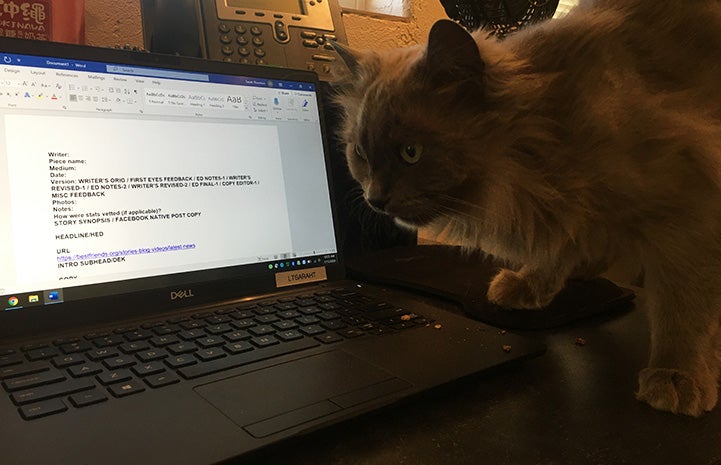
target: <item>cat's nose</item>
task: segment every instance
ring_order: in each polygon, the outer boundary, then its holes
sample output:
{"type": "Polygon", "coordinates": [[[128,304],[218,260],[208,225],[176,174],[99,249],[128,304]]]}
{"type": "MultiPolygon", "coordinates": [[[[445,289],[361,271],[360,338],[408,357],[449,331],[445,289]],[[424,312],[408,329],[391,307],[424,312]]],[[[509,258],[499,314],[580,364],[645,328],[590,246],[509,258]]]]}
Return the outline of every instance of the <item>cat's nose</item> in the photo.
{"type": "Polygon", "coordinates": [[[368,198],[367,201],[372,208],[377,211],[381,212],[385,212],[385,207],[386,207],[388,203],[388,199],[386,198],[368,198]]]}

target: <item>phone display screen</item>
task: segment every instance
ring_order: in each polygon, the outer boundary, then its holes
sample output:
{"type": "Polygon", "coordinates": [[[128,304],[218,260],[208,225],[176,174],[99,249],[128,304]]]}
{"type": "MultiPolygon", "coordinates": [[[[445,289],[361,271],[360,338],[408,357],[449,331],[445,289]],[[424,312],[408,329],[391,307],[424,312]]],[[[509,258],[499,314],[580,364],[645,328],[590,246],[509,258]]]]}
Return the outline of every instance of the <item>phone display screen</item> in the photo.
{"type": "Polygon", "coordinates": [[[231,7],[256,9],[263,10],[267,10],[285,13],[296,14],[305,14],[302,0],[226,0],[226,4],[231,7]]]}

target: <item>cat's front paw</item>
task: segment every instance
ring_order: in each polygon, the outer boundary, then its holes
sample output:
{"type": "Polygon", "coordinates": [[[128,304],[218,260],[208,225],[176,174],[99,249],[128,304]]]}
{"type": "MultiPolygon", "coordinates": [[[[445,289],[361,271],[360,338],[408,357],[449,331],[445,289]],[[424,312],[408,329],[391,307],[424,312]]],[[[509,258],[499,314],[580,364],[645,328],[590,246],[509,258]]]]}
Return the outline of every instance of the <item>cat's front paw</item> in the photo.
{"type": "Polygon", "coordinates": [[[537,286],[534,286],[532,281],[518,272],[506,269],[502,269],[493,279],[490,284],[487,296],[490,302],[506,308],[521,309],[539,309],[547,305],[553,298],[555,294],[540,293],[537,286]]]}
{"type": "Polygon", "coordinates": [[[637,399],[647,403],[654,408],[678,414],[683,414],[696,417],[712,409],[717,404],[718,387],[715,381],[695,378],[688,372],[674,369],[646,368],[639,373],[639,390],[636,394],[637,399]]]}

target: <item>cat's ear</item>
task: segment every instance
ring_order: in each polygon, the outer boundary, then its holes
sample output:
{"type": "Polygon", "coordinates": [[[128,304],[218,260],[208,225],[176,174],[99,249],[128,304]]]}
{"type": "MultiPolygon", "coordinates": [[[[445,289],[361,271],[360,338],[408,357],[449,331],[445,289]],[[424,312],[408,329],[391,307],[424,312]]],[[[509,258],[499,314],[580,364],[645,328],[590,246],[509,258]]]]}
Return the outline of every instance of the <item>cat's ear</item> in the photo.
{"type": "Polygon", "coordinates": [[[346,46],[342,45],[332,39],[329,43],[339,55],[346,66],[350,72],[351,76],[358,76],[360,69],[360,65],[359,61],[360,57],[359,53],[353,50],[346,46]]]}
{"type": "Polygon", "coordinates": [[[480,78],[484,69],[484,63],[480,55],[478,47],[472,36],[458,24],[449,20],[439,20],[432,27],[429,35],[425,61],[431,73],[438,76],[459,78],[474,77],[480,78]]]}

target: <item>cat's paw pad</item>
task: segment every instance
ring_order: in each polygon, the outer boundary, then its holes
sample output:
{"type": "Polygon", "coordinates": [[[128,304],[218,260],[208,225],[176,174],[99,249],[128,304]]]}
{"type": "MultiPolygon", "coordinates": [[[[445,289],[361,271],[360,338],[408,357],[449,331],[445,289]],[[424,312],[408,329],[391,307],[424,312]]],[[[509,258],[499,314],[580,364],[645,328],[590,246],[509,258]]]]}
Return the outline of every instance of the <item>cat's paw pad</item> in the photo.
{"type": "Polygon", "coordinates": [[[538,309],[543,307],[552,301],[553,295],[540,295],[529,282],[518,273],[507,269],[502,269],[491,281],[487,295],[489,301],[502,307],[520,309],[538,309]]]}
{"type": "Polygon", "coordinates": [[[657,409],[696,417],[713,408],[717,401],[718,388],[715,382],[694,378],[690,373],[674,369],[646,368],[639,373],[639,390],[636,394],[637,399],[647,403],[657,409]]]}

